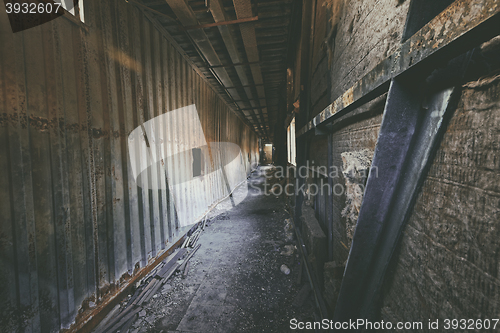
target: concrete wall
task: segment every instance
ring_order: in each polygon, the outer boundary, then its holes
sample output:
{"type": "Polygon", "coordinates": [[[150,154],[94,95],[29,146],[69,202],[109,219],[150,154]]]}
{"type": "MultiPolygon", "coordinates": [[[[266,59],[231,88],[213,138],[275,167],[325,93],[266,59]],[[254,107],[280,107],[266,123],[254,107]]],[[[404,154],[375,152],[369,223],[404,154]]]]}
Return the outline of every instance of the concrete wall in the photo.
{"type": "Polygon", "coordinates": [[[337,30],[335,36],[331,69],[331,102],[337,98],[359,80],[382,60],[394,52],[399,45],[404,28],[410,0],[390,0],[386,1],[368,0],[362,1],[344,1],[337,30]]]}
{"type": "MultiPolygon", "coordinates": [[[[256,134],[241,121],[195,71],[184,57],[136,7],[124,1],[85,1],[85,27],[62,17],[32,29],[12,34],[6,12],[0,12],[0,167],[0,300],[0,330],[4,332],[19,331],[51,332],[70,327],[76,316],[84,319],[90,301],[100,303],[112,296],[155,258],[169,247],[179,233],[179,222],[175,215],[199,202],[199,194],[191,189],[182,193],[178,202],[166,182],[175,183],[176,174],[165,177],[155,165],[146,175],[151,183],[162,185],[155,189],[139,186],[133,174],[128,141],[131,132],[146,122],[167,112],[188,106],[195,106],[199,120],[186,118],[176,123],[178,137],[170,137],[168,143],[192,148],[192,137],[204,137],[206,142],[229,142],[241,147],[240,163],[244,169],[242,174],[232,166],[225,169],[226,178],[221,173],[203,179],[205,198],[197,214],[229,193],[228,185],[242,180],[259,159],[256,134]]],[[[173,163],[188,176],[193,167],[191,154],[172,156],[173,163]]],[[[212,156],[212,170],[224,166],[225,156],[212,156]]]]}
{"type": "Polygon", "coordinates": [[[400,248],[386,284],[382,313],[383,320],[402,321],[436,319],[440,320],[457,318],[476,319],[496,318],[500,312],[500,267],[499,263],[500,243],[500,177],[500,101],[500,81],[496,81],[476,88],[465,88],[460,101],[442,141],[402,237],[400,248]]]}

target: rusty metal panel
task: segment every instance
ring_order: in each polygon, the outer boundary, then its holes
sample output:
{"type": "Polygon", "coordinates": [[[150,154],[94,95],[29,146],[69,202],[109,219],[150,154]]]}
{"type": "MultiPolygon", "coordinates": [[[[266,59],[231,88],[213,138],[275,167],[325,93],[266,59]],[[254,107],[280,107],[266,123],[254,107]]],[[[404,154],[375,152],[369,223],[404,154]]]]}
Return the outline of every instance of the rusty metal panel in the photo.
{"type": "Polygon", "coordinates": [[[0,13],[0,163],[0,268],[0,330],[8,332],[42,332],[79,327],[127,285],[132,278],[147,269],[149,264],[171,246],[181,232],[180,215],[190,216],[193,223],[222,198],[255,167],[258,160],[257,135],[237,117],[173,46],[137,8],[118,0],[85,2],[85,18],[90,29],[83,29],[63,17],[13,35],[5,12],[0,13]],[[178,128],[174,133],[161,126],[156,133],[172,151],[176,149],[189,152],[173,156],[171,163],[179,173],[167,175],[161,165],[153,165],[146,173],[148,181],[159,185],[155,189],[140,187],[132,171],[141,164],[131,158],[130,134],[142,125],[184,107],[196,108],[196,118],[184,113],[177,119],[170,119],[169,128],[178,128]],[[201,190],[186,186],[175,199],[174,184],[192,176],[193,157],[190,148],[198,144],[197,138],[204,138],[207,143],[229,142],[240,148],[239,167],[222,166],[231,155],[226,152],[209,155],[201,190]]]}

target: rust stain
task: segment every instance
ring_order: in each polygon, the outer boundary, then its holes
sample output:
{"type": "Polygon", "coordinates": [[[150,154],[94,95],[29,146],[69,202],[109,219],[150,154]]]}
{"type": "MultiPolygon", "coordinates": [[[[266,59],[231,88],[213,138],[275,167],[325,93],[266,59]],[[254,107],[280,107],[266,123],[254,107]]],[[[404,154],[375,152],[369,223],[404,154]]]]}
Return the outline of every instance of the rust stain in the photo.
{"type": "Polygon", "coordinates": [[[337,98],[331,105],[331,113],[332,115],[338,112],[341,108],[339,105],[340,103],[340,98],[337,98]]]}
{"type": "Polygon", "coordinates": [[[345,107],[353,103],[354,102],[353,91],[353,87],[351,87],[342,95],[342,99],[344,107],[345,107]]]}
{"type": "Polygon", "coordinates": [[[114,61],[118,63],[120,65],[128,69],[137,73],[137,74],[141,74],[142,72],[142,67],[141,63],[140,63],[128,54],[116,47],[111,47],[107,52],[108,56],[114,61]]]}
{"type": "Polygon", "coordinates": [[[94,139],[98,139],[106,137],[108,133],[107,131],[103,131],[102,129],[98,128],[92,128],[91,131],[92,136],[94,139]]]}
{"type": "Polygon", "coordinates": [[[133,274],[125,273],[118,279],[117,283],[108,284],[100,288],[100,299],[96,301],[95,295],[92,295],[83,301],[82,306],[74,322],[68,330],[61,330],[61,332],[91,332],[94,327],[107,315],[107,313],[125,297],[127,296],[135,282],[140,280],[145,276],[155,267],[183,243],[185,237],[179,237],[181,238],[166,251],[152,260],[150,264],[140,269],[140,262],[135,263],[133,274]],[[88,305],[91,300],[97,304],[96,308],[90,309],[88,305]]]}
{"type": "Polygon", "coordinates": [[[86,126],[75,123],[66,123],[65,118],[63,117],[55,117],[50,119],[43,117],[32,115],[28,117],[25,112],[15,112],[11,113],[0,113],[0,126],[9,126],[16,127],[20,126],[21,129],[28,129],[28,125],[31,130],[36,130],[42,132],[47,132],[51,130],[59,130],[62,135],[65,132],[73,132],[84,131],[86,130],[86,126]]]}

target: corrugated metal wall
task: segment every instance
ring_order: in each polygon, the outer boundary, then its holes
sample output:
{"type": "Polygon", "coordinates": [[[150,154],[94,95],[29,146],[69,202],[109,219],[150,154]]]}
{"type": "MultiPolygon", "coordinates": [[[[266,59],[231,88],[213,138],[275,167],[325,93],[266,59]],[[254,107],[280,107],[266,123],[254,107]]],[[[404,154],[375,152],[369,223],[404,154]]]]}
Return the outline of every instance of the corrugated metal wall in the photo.
{"type": "MultiPolygon", "coordinates": [[[[166,185],[156,190],[138,186],[132,172],[128,143],[128,135],[142,124],[166,112],[191,105],[196,107],[201,127],[197,129],[193,120],[187,118],[178,123],[177,135],[171,142],[188,142],[192,136],[204,134],[206,142],[230,142],[240,146],[245,176],[258,161],[258,146],[256,134],[233,114],[222,100],[196,73],[189,64],[139,10],[124,1],[105,1],[85,0],[86,30],[63,17],[17,34],[11,32],[6,12],[0,11],[0,181],[0,326],[1,332],[18,331],[53,332],[71,325],[83,304],[95,297],[100,299],[115,292],[154,257],[166,249],[179,231],[176,216],[176,203],[166,185]]],[[[228,194],[227,181],[215,176],[204,182],[211,204],[228,194]]],[[[178,154],[172,160],[179,168],[191,172],[193,161],[189,154],[178,154]]],[[[196,193],[186,191],[180,201],[187,205],[197,200],[196,193]]],[[[148,173],[152,181],[161,183],[168,181],[157,171],[148,173]]],[[[222,166],[224,157],[213,157],[215,168],[222,166]]],[[[235,168],[225,168],[228,173],[236,172],[235,168]]]]}

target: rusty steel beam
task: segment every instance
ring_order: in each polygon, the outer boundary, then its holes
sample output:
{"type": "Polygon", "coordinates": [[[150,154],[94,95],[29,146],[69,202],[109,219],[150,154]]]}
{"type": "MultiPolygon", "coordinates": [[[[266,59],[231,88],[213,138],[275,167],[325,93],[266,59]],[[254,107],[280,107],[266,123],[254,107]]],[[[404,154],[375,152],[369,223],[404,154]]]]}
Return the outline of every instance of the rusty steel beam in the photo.
{"type": "Polygon", "coordinates": [[[377,65],[360,80],[356,83],[297,132],[297,137],[301,136],[318,126],[323,126],[340,116],[362,105],[372,99],[388,91],[390,81],[405,72],[413,72],[427,70],[435,63],[443,63],[466,51],[482,42],[486,41],[500,33],[500,0],[457,0],[453,3],[400,46],[394,53],[377,65]]]}
{"type": "Polygon", "coordinates": [[[256,17],[252,17],[234,20],[224,21],[206,24],[189,26],[183,27],[184,30],[191,30],[207,28],[212,27],[229,25],[236,24],[241,24],[241,23],[257,21],[258,20],[258,16],[254,16],[256,17]]]}

